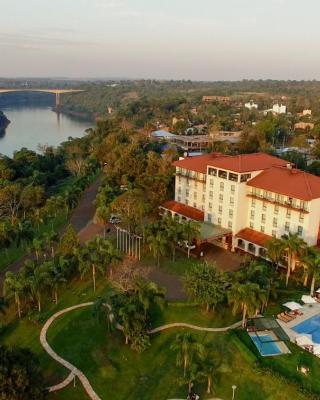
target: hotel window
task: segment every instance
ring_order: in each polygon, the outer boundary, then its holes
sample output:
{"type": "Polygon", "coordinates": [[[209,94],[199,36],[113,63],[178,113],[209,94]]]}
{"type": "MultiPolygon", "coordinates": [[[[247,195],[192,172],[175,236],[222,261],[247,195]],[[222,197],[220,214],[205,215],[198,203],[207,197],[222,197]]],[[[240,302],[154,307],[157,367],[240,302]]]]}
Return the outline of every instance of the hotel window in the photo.
{"type": "Polygon", "coordinates": [[[190,182],[188,178],[186,181],[186,185],[189,186],[190,182]]]}
{"type": "Polygon", "coordinates": [[[211,211],[212,208],[212,204],[213,203],[209,202],[208,206],[211,211]]]}
{"type": "Polygon", "coordinates": [[[185,201],[186,206],[187,205],[189,204],[189,200],[187,198],[185,201]]]}
{"type": "Polygon", "coordinates": [[[266,222],[266,214],[262,214],[261,217],[261,222],[264,223],[266,222]]]}
{"type": "Polygon", "coordinates": [[[220,190],[223,191],[224,189],[224,182],[220,182],[220,190]]]}
{"type": "Polygon", "coordinates": [[[233,206],[234,204],[234,198],[232,197],[230,197],[230,205],[233,206]]]}
{"type": "Polygon", "coordinates": [[[186,197],[190,196],[189,195],[189,189],[186,189],[186,197]]]}
{"type": "Polygon", "coordinates": [[[197,199],[197,192],[194,192],[194,199],[197,199]]]}
{"type": "Polygon", "coordinates": [[[222,221],[223,220],[219,217],[217,221],[218,225],[221,225],[222,221]]]}
{"type": "Polygon", "coordinates": [[[277,227],[277,221],[278,223],[277,219],[278,218],[273,218],[273,227],[277,227]]]}
{"type": "Polygon", "coordinates": [[[276,230],[272,230],[272,236],[275,237],[276,237],[276,230]]]}
{"type": "Polygon", "coordinates": [[[204,204],[205,200],[205,194],[203,194],[202,197],[202,201],[204,204]]]}
{"type": "Polygon", "coordinates": [[[222,213],[222,209],[223,209],[221,205],[220,204],[218,209],[220,216],[222,213]]]}
{"type": "Polygon", "coordinates": [[[301,200],[300,203],[300,208],[304,210],[307,210],[307,202],[301,200]]]}
{"type": "Polygon", "coordinates": [[[209,198],[212,199],[213,197],[213,191],[209,191],[209,198]]]}
{"type": "Polygon", "coordinates": [[[178,193],[181,194],[181,187],[178,187],[178,193]]]}
{"type": "Polygon", "coordinates": [[[177,202],[181,202],[181,197],[179,195],[177,200],[179,201],[177,202]]]}
{"type": "Polygon", "coordinates": [[[276,205],[274,207],[274,213],[277,214],[279,213],[279,207],[280,206],[276,205]]]}
{"type": "Polygon", "coordinates": [[[198,186],[198,184],[195,180],[194,187],[197,188],[198,186]]]}
{"type": "Polygon", "coordinates": [[[285,231],[288,232],[290,231],[290,222],[287,221],[285,224],[285,231]]]}
{"type": "Polygon", "coordinates": [[[251,174],[242,174],[241,177],[240,181],[243,182],[245,182],[251,178],[251,174]]]}
{"type": "Polygon", "coordinates": [[[219,201],[222,202],[223,202],[223,194],[220,194],[219,197],[219,201]]]}
{"type": "Polygon", "coordinates": [[[255,208],[256,202],[256,200],[254,199],[252,199],[251,204],[252,208],[255,208]]]}
{"type": "Polygon", "coordinates": [[[238,175],[233,173],[229,173],[229,180],[234,182],[238,182],[238,175]]]}
{"type": "Polygon", "coordinates": [[[178,176],[178,183],[181,183],[181,176],[178,176]]]}
{"type": "Polygon", "coordinates": [[[265,203],[263,203],[263,211],[266,211],[267,209],[267,204],[265,203]]]}
{"type": "Polygon", "coordinates": [[[210,188],[213,188],[214,184],[214,180],[212,179],[210,179],[210,188]]]}
{"type": "Polygon", "coordinates": [[[235,185],[231,185],[231,194],[234,194],[235,192],[235,185]]]}
{"type": "Polygon", "coordinates": [[[263,226],[261,226],[260,230],[263,234],[265,231],[265,227],[263,226]]]}
{"type": "Polygon", "coordinates": [[[194,209],[195,208],[197,208],[197,205],[195,201],[193,204],[194,209]]]}
{"type": "Polygon", "coordinates": [[[228,228],[232,229],[232,221],[228,221],[228,228]]]}
{"type": "Polygon", "coordinates": [[[299,236],[302,236],[303,231],[303,227],[302,226],[298,226],[297,233],[299,236]]]}
{"type": "Polygon", "coordinates": [[[255,214],[254,210],[251,210],[250,217],[250,219],[254,219],[255,215],[255,214]]]}
{"type": "Polygon", "coordinates": [[[286,218],[289,218],[290,220],[291,214],[291,210],[289,209],[287,209],[286,218]]]}
{"type": "Polygon", "coordinates": [[[208,174],[214,176],[218,175],[217,174],[217,169],[213,168],[209,168],[208,170],[208,174]]]}
{"type": "Polygon", "coordinates": [[[250,228],[253,229],[254,227],[254,223],[252,222],[250,222],[250,228]]]}
{"type": "Polygon", "coordinates": [[[212,222],[212,214],[210,213],[207,214],[208,220],[208,222],[212,222]]]}
{"type": "Polygon", "coordinates": [[[305,214],[301,213],[299,215],[299,222],[302,223],[304,222],[304,215],[305,214]]]}
{"type": "Polygon", "coordinates": [[[227,175],[228,175],[226,171],[220,170],[218,171],[218,175],[220,178],[227,179],[227,175]]]}
{"type": "Polygon", "coordinates": [[[233,210],[230,209],[229,212],[229,217],[232,218],[233,218],[233,210]]]}

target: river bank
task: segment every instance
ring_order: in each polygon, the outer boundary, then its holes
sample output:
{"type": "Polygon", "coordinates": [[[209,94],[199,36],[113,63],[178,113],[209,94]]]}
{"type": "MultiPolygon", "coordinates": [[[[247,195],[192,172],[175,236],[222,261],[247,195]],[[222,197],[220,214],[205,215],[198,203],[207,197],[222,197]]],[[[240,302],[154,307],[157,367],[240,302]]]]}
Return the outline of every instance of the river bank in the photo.
{"type": "Polygon", "coordinates": [[[4,133],[5,130],[10,123],[10,121],[2,111],[0,109],[0,136],[3,132],[4,133]]]}

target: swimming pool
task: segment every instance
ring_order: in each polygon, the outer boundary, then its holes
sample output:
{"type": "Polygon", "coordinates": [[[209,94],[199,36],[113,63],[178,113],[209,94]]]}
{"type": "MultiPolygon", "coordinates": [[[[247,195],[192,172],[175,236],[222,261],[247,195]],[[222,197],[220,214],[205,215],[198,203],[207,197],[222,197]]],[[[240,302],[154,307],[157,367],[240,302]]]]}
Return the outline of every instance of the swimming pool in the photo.
{"type": "Polygon", "coordinates": [[[263,335],[258,338],[257,336],[251,336],[251,338],[257,348],[262,356],[272,356],[282,354],[282,352],[280,348],[276,342],[270,342],[273,340],[271,336],[267,335],[263,335]]]}
{"type": "Polygon", "coordinates": [[[292,328],[295,332],[300,334],[304,333],[312,335],[312,339],[314,343],[320,344],[320,315],[316,315],[316,316],[310,318],[297,325],[292,328]]]}

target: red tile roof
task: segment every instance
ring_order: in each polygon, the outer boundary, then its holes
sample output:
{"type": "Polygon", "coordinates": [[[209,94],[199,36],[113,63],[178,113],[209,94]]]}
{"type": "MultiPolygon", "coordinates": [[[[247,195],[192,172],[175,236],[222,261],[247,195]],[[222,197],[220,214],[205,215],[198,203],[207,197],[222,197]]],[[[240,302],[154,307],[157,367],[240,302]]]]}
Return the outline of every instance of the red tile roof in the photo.
{"type": "Polygon", "coordinates": [[[320,198],[320,177],[313,175],[297,169],[291,169],[280,167],[274,167],[260,173],[260,174],[247,182],[247,185],[253,187],[280,194],[305,201],[309,201],[313,199],[320,198]]]}
{"type": "Polygon", "coordinates": [[[279,158],[270,155],[265,153],[259,153],[245,154],[234,156],[223,155],[219,153],[214,153],[205,155],[193,157],[187,157],[183,160],[175,161],[172,165],[197,172],[206,173],[207,166],[210,166],[240,173],[264,170],[273,166],[286,166],[288,162],[279,158]]]}
{"type": "Polygon", "coordinates": [[[238,237],[245,240],[257,245],[264,247],[266,246],[266,243],[272,239],[272,236],[267,235],[261,232],[259,232],[249,228],[244,228],[236,234],[236,237],[238,237]]]}
{"type": "Polygon", "coordinates": [[[173,200],[172,200],[165,202],[161,207],[172,211],[184,216],[193,220],[200,221],[204,221],[204,212],[193,207],[177,202],[173,200]]]}

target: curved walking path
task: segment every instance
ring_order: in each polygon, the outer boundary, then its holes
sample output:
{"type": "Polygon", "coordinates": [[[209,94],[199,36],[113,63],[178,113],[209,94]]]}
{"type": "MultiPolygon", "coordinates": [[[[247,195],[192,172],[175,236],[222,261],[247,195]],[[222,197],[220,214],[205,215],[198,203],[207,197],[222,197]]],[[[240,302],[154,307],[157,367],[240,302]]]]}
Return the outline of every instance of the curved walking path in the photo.
{"type": "MultiPolygon", "coordinates": [[[[95,400],[102,400],[93,389],[89,381],[82,371],[56,353],[49,344],[47,340],[47,333],[49,328],[56,319],[65,314],[76,309],[88,307],[93,305],[93,302],[87,302],[66,308],[54,314],[47,320],[42,329],[40,335],[40,342],[45,351],[56,361],[70,371],[70,372],[66,379],[58,384],[48,388],[49,392],[57,391],[62,389],[72,382],[75,377],[78,377],[90,399],[95,400]]],[[[217,328],[202,327],[186,323],[173,323],[160,326],[148,331],[149,334],[154,334],[172,328],[187,328],[199,331],[208,332],[225,332],[240,326],[241,321],[227,327],[217,328]]],[[[123,330],[122,326],[118,324],[116,329],[123,330]]]]}

